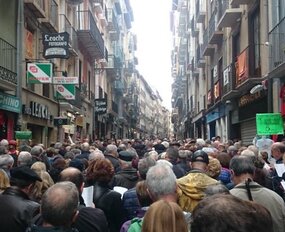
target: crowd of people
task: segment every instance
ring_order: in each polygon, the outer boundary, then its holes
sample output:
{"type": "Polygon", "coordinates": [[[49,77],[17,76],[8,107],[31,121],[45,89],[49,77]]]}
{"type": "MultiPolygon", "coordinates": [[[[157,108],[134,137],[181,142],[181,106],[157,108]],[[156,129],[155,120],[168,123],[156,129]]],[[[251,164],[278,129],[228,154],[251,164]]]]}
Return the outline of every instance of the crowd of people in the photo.
{"type": "Polygon", "coordinates": [[[212,140],[205,140],[200,138],[181,141],[172,141],[165,139],[142,140],[138,139],[110,140],[104,142],[99,140],[92,143],[85,141],[74,143],[54,143],[47,147],[41,144],[30,146],[24,143],[19,145],[15,140],[8,141],[4,139],[0,141],[0,231],[10,232],[50,232],[54,231],[95,232],[201,232],[285,232],[285,196],[284,185],[285,173],[280,175],[280,168],[276,169],[276,164],[285,165],[285,142],[275,142],[270,145],[270,152],[261,149],[256,143],[244,147],[241,141],[232,141],[222,142],[218,136],[212,140]],[[88,205],[82,193],[89,187],[93,187],[92,205],[88,205]]]}

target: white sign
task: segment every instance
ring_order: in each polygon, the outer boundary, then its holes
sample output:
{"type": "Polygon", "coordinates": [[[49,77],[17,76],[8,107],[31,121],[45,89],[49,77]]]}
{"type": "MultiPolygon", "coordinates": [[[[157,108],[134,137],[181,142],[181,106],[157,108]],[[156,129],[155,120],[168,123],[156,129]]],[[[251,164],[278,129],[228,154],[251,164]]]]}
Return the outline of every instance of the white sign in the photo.
{"type": "Polygon", "coordinates": [[[84,202],[87,208],[88,207],[94,207],[93,198],[94,186],[89,186],[91,187],[87,187],[83,188],[82,196],[84,200],[84,202]]]}
{"type": "Polygon", "coordinates": [[[79,82],[79,81],[78,77],[53,77],[53,84],[78,84],[79,82]]]}
{"type": "Polygon", "coordinates": [[[218,75],[218,68],[216,64],[213,69],[213,76],[215,79],[218,75]]]}
{"type": "Polygon", "coordinates": [[[228,83],[229,85],[229,70],[230,69],[226,68],[223,73],[223,84],[225,87],[228,83]]]}

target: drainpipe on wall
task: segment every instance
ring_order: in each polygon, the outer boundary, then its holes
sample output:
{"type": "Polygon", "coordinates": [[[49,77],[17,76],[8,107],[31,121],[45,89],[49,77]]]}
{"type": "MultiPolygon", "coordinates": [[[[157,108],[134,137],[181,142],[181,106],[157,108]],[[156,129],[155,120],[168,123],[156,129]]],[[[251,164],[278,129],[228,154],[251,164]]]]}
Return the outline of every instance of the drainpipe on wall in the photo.
{"type": "Polygon", "coordinates": [[[24,22],[24,1],[18,1],[17,21],[17,52],[16,56],[17,72],[17,79],[16,96],[19,99],[20,111],[17,118],[16,126],[16,130],[21,130],[22,128],[22,84],[23,64],[23,42],[24,22]]]}

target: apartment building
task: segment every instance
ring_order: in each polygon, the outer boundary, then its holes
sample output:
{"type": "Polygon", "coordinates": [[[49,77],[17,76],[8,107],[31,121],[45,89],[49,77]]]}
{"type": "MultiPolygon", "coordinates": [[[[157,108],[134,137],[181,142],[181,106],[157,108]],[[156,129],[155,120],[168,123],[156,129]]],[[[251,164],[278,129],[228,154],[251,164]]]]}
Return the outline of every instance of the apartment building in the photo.
{"type": "MultiPolygon", "coordinates": [[[[58,141],[106,139],[115,137],[120,138],[136,137],[140,129],[139,121],[139,104],[140,94],[138,73],[136,69],[139,60],[135,55],[137,48],[137,41],[136,36],[132,31],[133,14],[131,5],[129,0],[33,0],[15,1],[1,1],[0,14],[0,114],[0,138],[14,139],[17,131],[27,139],[31,139],[33,144],[42,143],[46,145],[58,141]]],[[[147,111],[154,112],[153,108],[147,111]]]]}
{"type": "MultiPolygon", "coordinates": [[[[185,64],[180,64],[187,73],[183,75],[186,79],[186,88],[178,90],[174,88],[173,95],[174,108],[178,108],[178,117],[176,116],[177,133],[186,137],[199,137],[210,139],[218,135],[225,141],[229,139],[242,139],[245,145],[251,143],[256,134],[256,113],[280,112],[280,101],[278,95],[282,86],[282,74],[276,70],[282,69],[284,55],[282,48],[282,34],[285,30],[281,23],[284,16],[282,1],[273,2],[265,0],[256,1],[236,0],[224,0],[220,1],[208,0],[196,0],[194,1],[179,1],[173,5],[174,14],[179,15],[176,19],[178,26],[174,32],[174,38],[186,38],[188,45],[188,57],[184,58],[185,64]],[[186,35],[180,36],[179,31],[179,26],[184,28],[186,35]],[[181,91],[184,98],[177,97],[176,91],[181,91]],[[181,18],[185,14],[185,23],[181,18]]],[[[175,48],[178,58],[181,53],[181,44],[175,48]]],[[[179,66],[175,62],[174,69],[178,71],[179,66]]]]}

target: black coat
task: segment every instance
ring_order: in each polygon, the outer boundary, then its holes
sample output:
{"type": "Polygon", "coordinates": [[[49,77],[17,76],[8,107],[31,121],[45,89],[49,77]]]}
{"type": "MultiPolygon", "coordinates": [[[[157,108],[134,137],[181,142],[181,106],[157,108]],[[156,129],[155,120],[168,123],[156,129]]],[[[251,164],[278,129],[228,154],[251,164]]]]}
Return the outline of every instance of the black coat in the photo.
{"type": "Polygon", "coordinates": [[[112,186],[120,186],[125,188],[130,189],[135,187],[138,180],[137,170],[133,168],[125,168],[127,169],[123,169],[120,171],[114,176],[112,186]]]}
{"type": "Polygon", "coordinates": [[[106,184],[102,184],[96,183],[94,186],[94,192],[93,201],[95,205],[95,207],[101,209],[104,213],[107,219],[109,226],[109,228],[110,232],[116,232],[120,231],[121,225],[123,224],[124,220],[124,211],[121,198],[121,194],[110,189],[109,188],[106,184]]]}
{"type": "Polygon", "coordinates": [[[26,230],[31,224],[32,219],[39,211],[39,204],[35,202],[30,200],[27,194],[22,191],[18,188],[14,187],[9,187],[11,188],[6,189],[0,197],[0,231],[11,232],[22,232],[26,230]]]}
{"type": "Polygon", "coordinates": [[[120,163],[119,159],[111,155],[105,154],[105,158],[109,160],[109,162],[110,160],[114,168],[115,172],[116,173],[120,171],[121,169],[120,163]]]}

